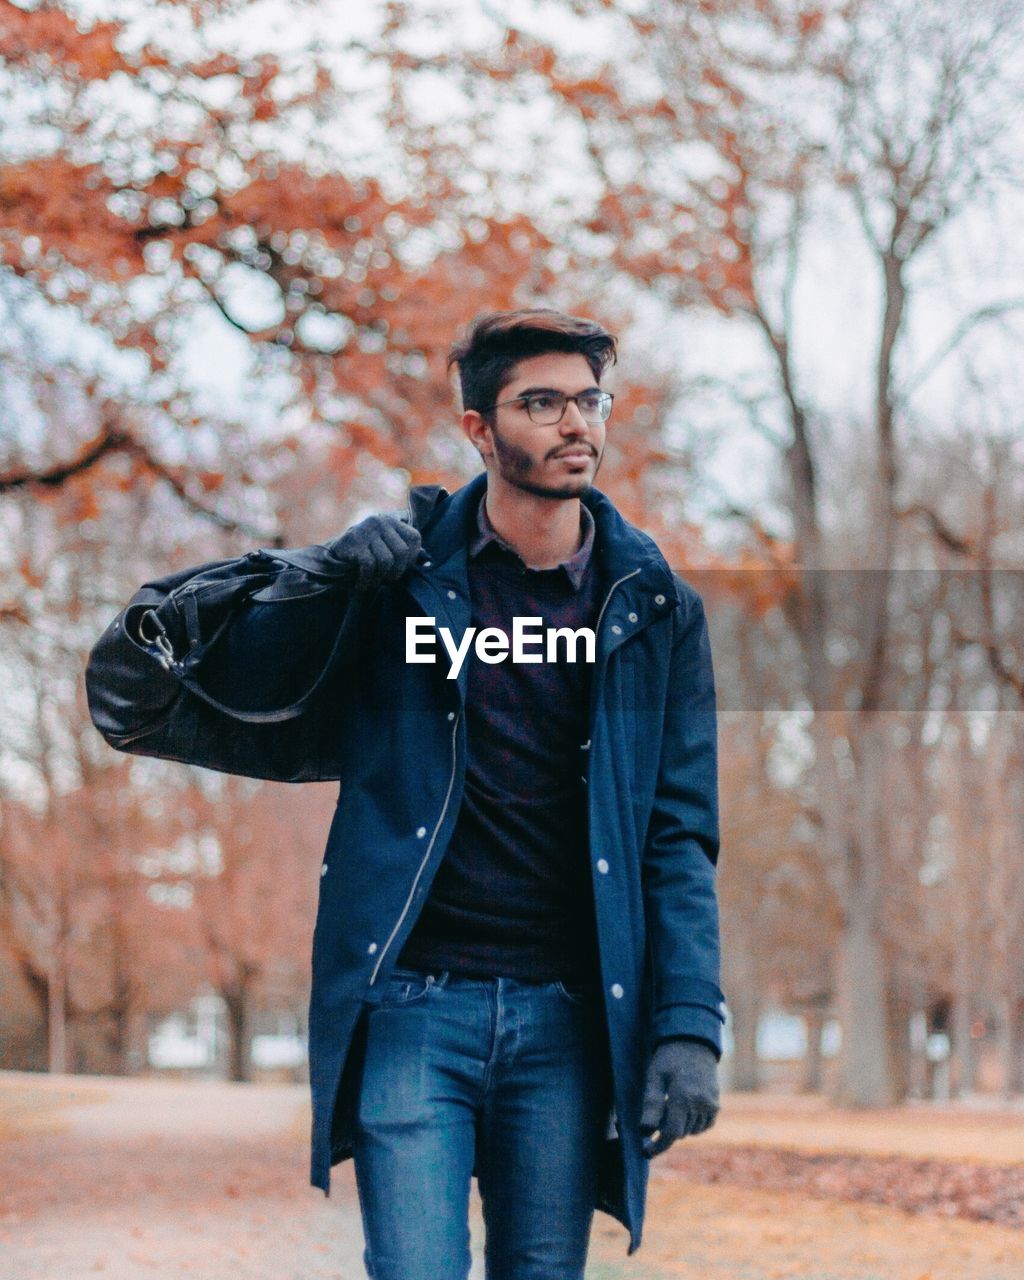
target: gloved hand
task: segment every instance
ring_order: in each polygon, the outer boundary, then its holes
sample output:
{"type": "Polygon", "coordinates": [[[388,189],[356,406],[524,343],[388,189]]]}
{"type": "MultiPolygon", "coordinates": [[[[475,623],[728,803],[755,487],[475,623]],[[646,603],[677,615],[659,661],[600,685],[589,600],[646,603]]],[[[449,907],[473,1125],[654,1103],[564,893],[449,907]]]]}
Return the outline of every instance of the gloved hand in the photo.
{"type": "Polygon", "coordinates": [[[652,1157],[664,1152],[679,1138],[704,1132],[713,1125],[719,1109],[719,1097],[716,1057],[711,1048],[697,1041],[673,1040],[662,1043],[655,1049],[648,1069],[641,1122],[642,1131],[645,1135],[643,1147],[645,1156],[652,1157]]]}
{"type": "Polygon", "coordinates": [[[416,559],[421,546],[421,533],[412,525],[394,515],[373,515],[353,526],[337,538],[325,544],[329,553],[340,562],[350,565],[356,572],[355,590],[365,591],[381,583],[397,581],[416,559]]]}

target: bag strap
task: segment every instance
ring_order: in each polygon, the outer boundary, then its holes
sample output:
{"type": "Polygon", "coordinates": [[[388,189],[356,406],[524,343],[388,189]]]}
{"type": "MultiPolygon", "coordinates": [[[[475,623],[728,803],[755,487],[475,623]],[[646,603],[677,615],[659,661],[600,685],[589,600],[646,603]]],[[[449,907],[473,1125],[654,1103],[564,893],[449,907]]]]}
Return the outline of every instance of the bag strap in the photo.
{"type": "MultiPolygon", "coordinates": [[[[352,625],[353,614],[358,612],[364,597],[357,596],[352,601],[344,619],[336,634],[330,653],[316,679],[301,697],[287,707],[264,710],[244,710],[231,707],[221,702],[206,691],[195,676],[181,663],[174,664],[169,668],[183,686],[216,710],[240,722],[256,724],[279,723],[297,717],[307,702],[324,681],[336,658],[352,625]]],[[[224,628],[223,627],[210,640],[211,645],[224,628]]],[[[231,618],[224,625],[230,625],[231,618]]]]}
{"type": "MultiPolygon", "coordinates": [[[[227,706],[206,691],[182,660],[175,661],[167,632],[154,610],[146,610],[139,622],[139,637],[157,649],[160,663],[175,675],[181,685],[219,712],[243,723],[262,724],[279,723],[296,717],[323,682],[357,617],[366,596],[356,592],[337,633],[329,655],[312,685],[301,697],[287,707],[261,711],[247,711],[227,706]],[[146,619],[151,619],[158,633],[151,641],[142,634],[141,628],[146,619]]],[[[252,562],[278,561],[300,570],[314,578],[352,586],[358,571],[329,554],[325,546],[313,545],[297,549],[259,549],[245,557],[252,562]]],[[[409,517],[414,526],[421,528],[435,507],[449,492],[439,484],[414,487],[410,495],[409,517]]],[[[209,648],[232,621],[229,616],[204,647],[209,648]]]]}
{"type": "MultiPolygon", "coordinates": [[[[234,614],[229,615],[197,652],[192,646],[181,659],[175,658],[172,644],[167,631],[155,608],[146,609],[139,618],[137,629],[140,640],[148,647],[163,667],[173,675],[182,686],[218,711],[241,722],[258,724],[282,722],[296,717],[308,700],[321,685],[333,663],[351,627],[354,614],[359,613],[363,597],[355,593],[334,638],[330,653],[314,682],[299,699],[285,707],[266,710],[245,710],[228,706],[207,692],[193,673],[192,668],[196,666],[234,620],[234,614]],[[146,634],[147,627],[153,631],[152,635],[146,634]]],[[[194,616],[186,618],[186,627],[190,634],[198,635],[198,616],[194,594],[189,594],[183,602],[194,616]]],[[[302,567],[294,562],[301,556],[286,552],[287,563],[302,567]]],[[[335,576],[336,580],[344,578],[349,571],[347,566],[338,566],[345,571],[335,576]]],[[[247,594],[239,596],[237,603],[242,604],[251,597],[247,594]]],[[[254,584],[257,588],[266,580],[261,577],[254,584]]]]}
{"type": "Polygon", "coordinates": [[[257,563],[277,561],[303,571],[308,576],[326,581],[351,585],[355,578],[355,571],[353,567],[331,556],[325,547],[320,545],[312,545],[307,547],[295,549],[263,549],[249,553],[249,559],[257,563]]]}

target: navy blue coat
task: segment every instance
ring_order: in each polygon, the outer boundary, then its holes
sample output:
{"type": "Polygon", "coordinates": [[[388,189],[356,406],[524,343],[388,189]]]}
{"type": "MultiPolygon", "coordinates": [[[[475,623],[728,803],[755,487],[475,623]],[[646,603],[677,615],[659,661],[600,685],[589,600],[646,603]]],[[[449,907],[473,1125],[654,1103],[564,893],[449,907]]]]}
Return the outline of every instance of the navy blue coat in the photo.
{"type": "MultiPolygon", "coordinates": [[[[422,907],[451,835],[460,806],[466,759],[465,706],[467,663],[453,682],[439,642],[437,665],[405,663],[405,616],[432,616],[458,638],[471,623],[466,551],[487,476],[481,475],[452,495],[412,496],[425,550],[399,583],[364,594],[281,567],[279,579],[256,593],[204,659],[204,685],[227,705],[264,709],[293,702],[330,657],[325,678],[296,720],[244,725],[219,713],[176,682],[133,637],[131,606],[116,617],[93,650],[86,675],[92,718],[109,743],[119,750],[181,760],[228,772],[292,782],[338,779],[339,797],[324,856],[314,941],[309,1041],[312,1100],[312,1183],[328,1191],[331,1165],[347,1157],[363,1001],[386,979],[422,907]]],[[[719,1046],[725,1006],[719,984],[719,934],[715,876],[718,842],[715,694],[706,620],[699,594],[671,570],[651,538],[624,520],[607,497],[595,489],[583,498],[596,520],[595,563],[603,581],[587,750],[591,862],[615,1100],[598,1205],[627,1225],[632,1253],[640,1243],[648,1172],[639,1127],[646,1067],[653,1045],[668,1035],[695,1034],[719,1046]]],[[[202,616],[203,593],[191,596],[202,616]]]]}

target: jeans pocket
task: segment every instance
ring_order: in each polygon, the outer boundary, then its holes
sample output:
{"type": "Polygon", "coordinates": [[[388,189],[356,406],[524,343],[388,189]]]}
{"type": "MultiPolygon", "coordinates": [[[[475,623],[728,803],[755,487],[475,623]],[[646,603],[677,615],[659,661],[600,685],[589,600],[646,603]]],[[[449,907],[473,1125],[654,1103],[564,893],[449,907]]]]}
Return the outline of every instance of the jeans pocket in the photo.
{"type": "Polygon", "coordinates": [[[437,980],[434,975],[411,970],[395,969],[389,977],[376,1003],[377,1007],[403,1007],[417,1002],[424,998],[435,985],[437,980]]]}
{"type": "Polygon", "coordinates": [[[587,993],[579,988],[569,987],[559,979],[552,984],[558,994],[571,1004],[582,1006],[587,1002],[587,993]]]}

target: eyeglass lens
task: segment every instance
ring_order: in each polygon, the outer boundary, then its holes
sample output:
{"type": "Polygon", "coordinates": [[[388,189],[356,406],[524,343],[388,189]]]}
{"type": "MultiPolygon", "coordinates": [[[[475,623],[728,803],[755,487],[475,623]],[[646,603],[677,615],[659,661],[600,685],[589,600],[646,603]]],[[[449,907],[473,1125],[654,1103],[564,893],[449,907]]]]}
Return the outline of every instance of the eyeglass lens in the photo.
{"type": "Polygon", "coordinates": [[[583,418],[589,422],[605,422],[610,415],[613,397],[608,392],[588,392],[575,396],[568,396],[562,393],[546,392],[525,397],[526,407],[531,420],[540,425],[552,425],[561,421],[570,400],[576,403],[583,418]]]}

